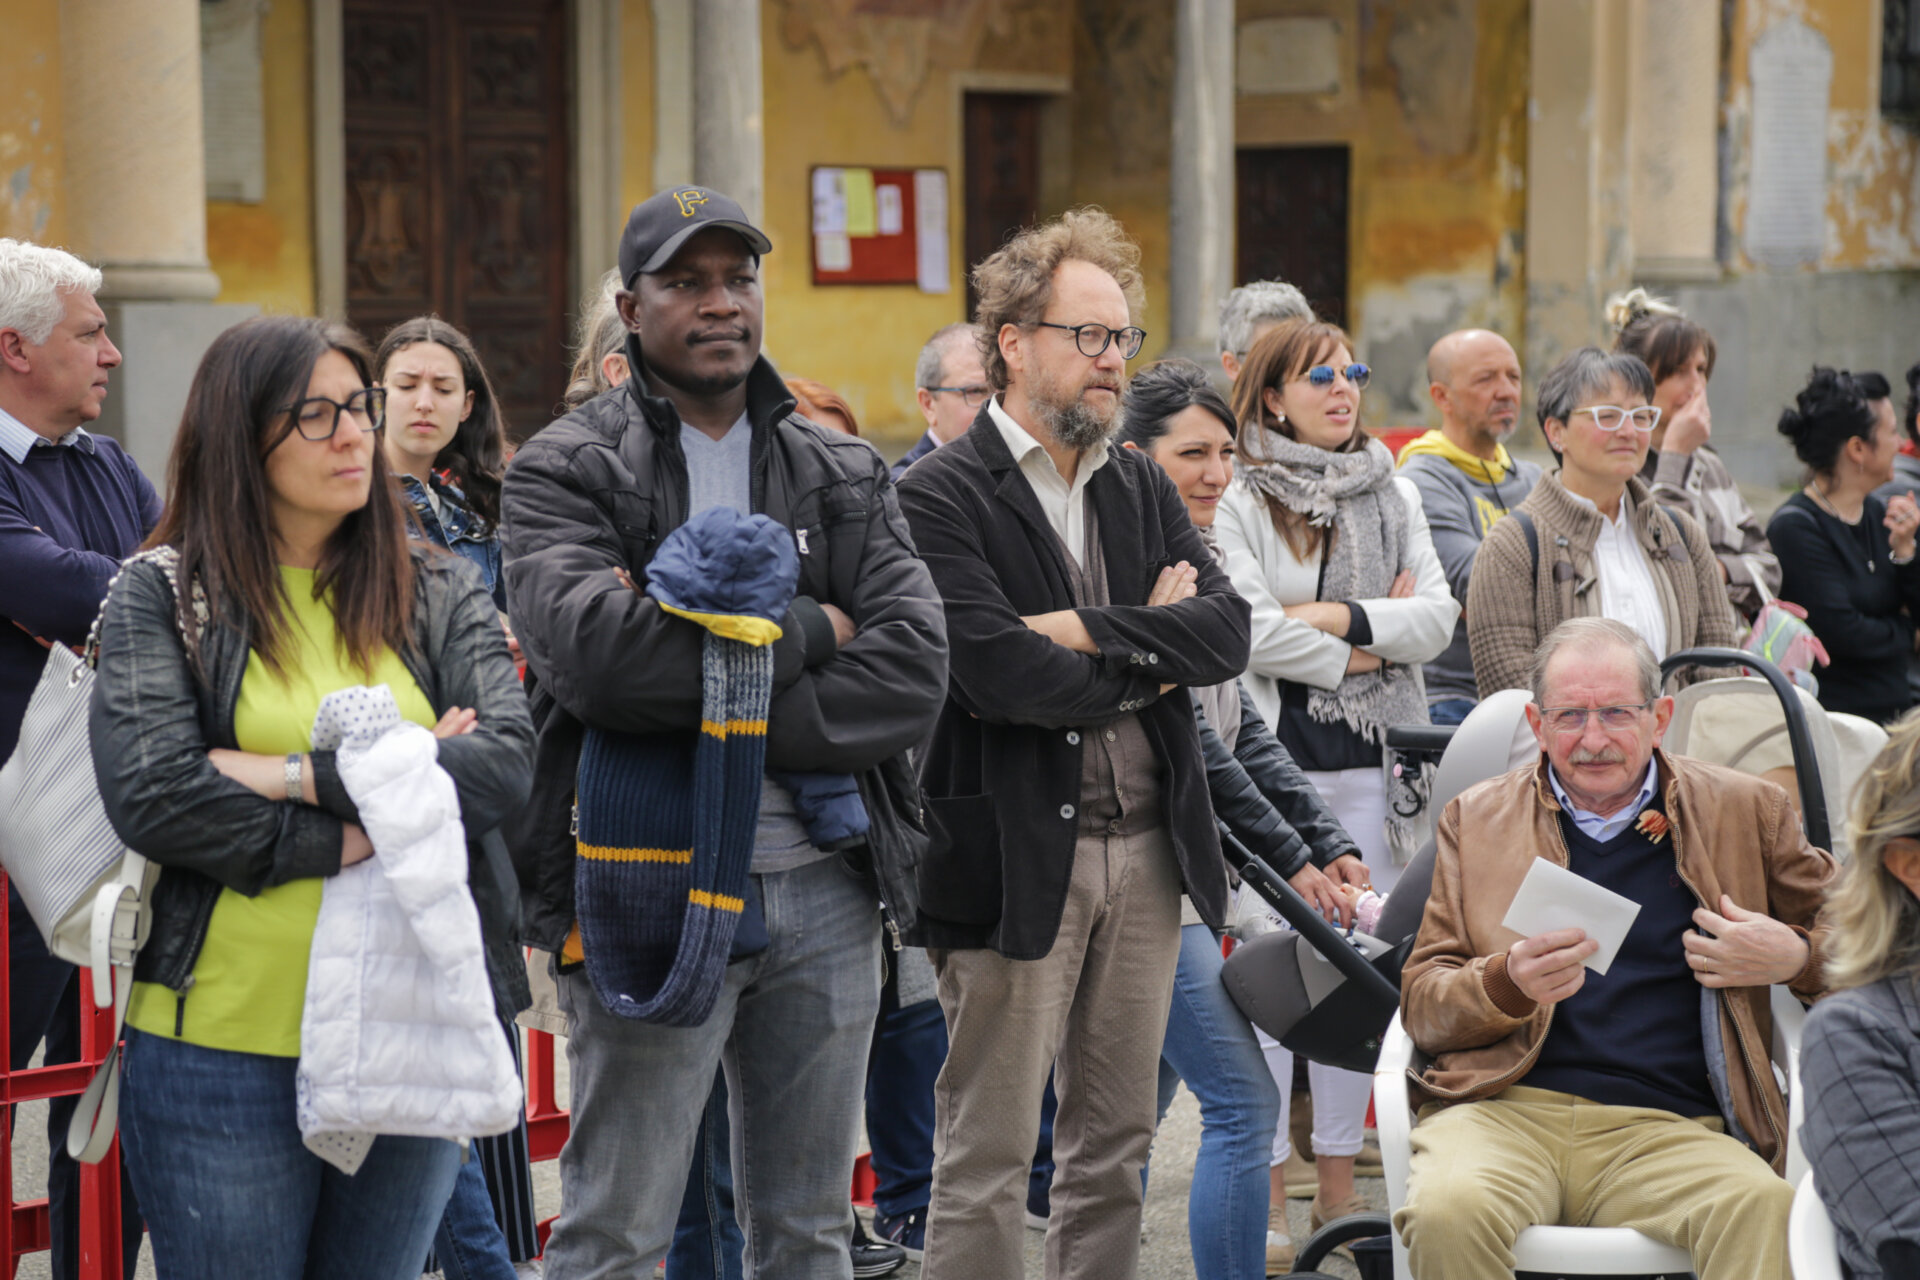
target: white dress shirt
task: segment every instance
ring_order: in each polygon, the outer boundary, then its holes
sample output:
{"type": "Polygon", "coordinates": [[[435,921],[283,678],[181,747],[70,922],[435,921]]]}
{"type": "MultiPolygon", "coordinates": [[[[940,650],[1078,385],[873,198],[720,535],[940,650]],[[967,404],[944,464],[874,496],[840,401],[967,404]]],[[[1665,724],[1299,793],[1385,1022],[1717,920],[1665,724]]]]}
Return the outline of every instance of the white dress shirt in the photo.
{"type": "Polygon", "coordinates": [[[1602,528],[1594,544],[1593,555],[1603,617],[1624,623],[1642,637],[1656,656],[1663,657],[1669,653],[1667,626],[1659,584],[1634,528],[1630,503],[1625,495],[1620,498],[1618,517],[1610,519],[1591,501],[1569,491],[1570,498],[1600,513],[1602,528]]]}
{"type": "Polygon", "coordinates": [[[1618,835],[1644,811],[1657,786],[1657,761],[1650,761],[1647,774],[1637,799],[1609,818],[1578,808],[1563,789],[1550,763],[1548,768],[1550,784],[1557,799],[1581,832],[1597,842],[1604,843],[1618,835]]]}
{"type": "Polygon", "coordinates": [[[1085,565],[1085,489],[1092,475],[1109,461],[1106,446],[1081,455],[1072,484],[1061,475],[1044,446],[1003,410],[998,394],[988,401],[989,414],[1033,491],[1046,518],[1079,566],[1085,565]]]}
{"type": "Polygon", "coordinates": [[[83,428],[76,427],[54,442],[34,431],[5,410],[0,408],[0,451],[18,463],[24,463],[31,449],[37,447],[78,447],[91,456],[95,450],[92,438],[83,428]]]}

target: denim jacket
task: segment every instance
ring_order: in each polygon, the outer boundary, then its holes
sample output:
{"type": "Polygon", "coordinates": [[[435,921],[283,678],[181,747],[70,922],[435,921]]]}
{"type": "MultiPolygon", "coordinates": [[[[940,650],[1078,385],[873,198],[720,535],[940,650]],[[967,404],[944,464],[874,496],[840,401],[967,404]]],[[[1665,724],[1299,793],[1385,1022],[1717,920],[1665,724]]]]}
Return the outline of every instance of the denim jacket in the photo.
{"type": "Polygon", "coordinates": [[[502,553],[497,529],[472,510],[460,488],[438,471],[431,474],[432,488],[442,507],[437,516],[426,488],[414,476],[403,474],[398,476],[407,506],[411,530],[427,540],[476,564],[497,610],[506,612],[506,600],[501,571],[502,553]]]}

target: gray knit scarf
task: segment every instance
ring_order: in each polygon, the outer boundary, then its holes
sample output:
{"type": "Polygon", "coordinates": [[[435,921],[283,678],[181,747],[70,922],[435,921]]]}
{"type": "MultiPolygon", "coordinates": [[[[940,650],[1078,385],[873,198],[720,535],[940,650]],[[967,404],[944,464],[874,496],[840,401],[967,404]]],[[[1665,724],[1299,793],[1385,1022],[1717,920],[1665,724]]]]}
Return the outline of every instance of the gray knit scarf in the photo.
{"type": "MultiPolygon", "coordinates": [[[[1386,597],[1398,572],[1409,565],[1410,525],[1406,507],[1393,483],[1394,462],[1390,451],[1371,438],[1360,452],[1337,453],[1302,444],[1267,429],[1262,442],[1268,463],[1245,466],[1241,473],[1251,488],[1333,533],[1321,574],[1320,601],[1345,601],[1386,597]]],[[[1321,723],[1343,723],[1370,743],[1384,746],[1385,729],[1391,725],[1429,722],[1425,698],[1414,669],[1400,664],[1385,664],[1376,672],[1348,674],[1333,690],[1309,689],[1307,706],[1312,719],[1321,723]]],[[[1387,824],[1396,862],[1404,863],[1413,851],[1414,825],[1391,804],[1387,824]]]]}

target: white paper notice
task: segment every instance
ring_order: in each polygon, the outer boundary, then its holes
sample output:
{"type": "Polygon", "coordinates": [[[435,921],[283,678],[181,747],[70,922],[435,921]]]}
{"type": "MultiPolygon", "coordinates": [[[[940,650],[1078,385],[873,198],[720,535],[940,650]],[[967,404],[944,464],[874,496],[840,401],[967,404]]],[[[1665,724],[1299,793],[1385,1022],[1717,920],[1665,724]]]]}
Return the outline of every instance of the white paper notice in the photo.
{"type": "Polygon", "coordinates": [[[898,185],[884,184],[876,187],[875,193],[878,234],[884,236],[901,235],[904,229],[904,203],[902,190],[898,185]]]}
{"type": "Polygon", "coordinates": [[[851,269],[851,249],[849,236],[843,232],[815,234],[815,267],[822,272],[845,272],[851,269]]]}
{"type": "Polygon", "coordinates": [[[947,177],[942,169],[915,170],[916,238],[917,279],[919,290],[928,293],[946,293],[950,290],[947,177]]]}
{"type": "Polygon", "coordinates": [[[1600,946],[1585,962],[1585,967],[1605,975],[1639,912],[1640,905],[1543,858],[1535,858],[1501,924],[1527,938],[1558,929],[1579,928],[1600,946]]]}
{"type": "Polygon", "coordinates": [[[844,183],[844,170],[837,168],[820,168],[814,170],[812,176],[813,219],[812,230],[816,235],[841,234],[847,232],[847,206],[844,183]]]}

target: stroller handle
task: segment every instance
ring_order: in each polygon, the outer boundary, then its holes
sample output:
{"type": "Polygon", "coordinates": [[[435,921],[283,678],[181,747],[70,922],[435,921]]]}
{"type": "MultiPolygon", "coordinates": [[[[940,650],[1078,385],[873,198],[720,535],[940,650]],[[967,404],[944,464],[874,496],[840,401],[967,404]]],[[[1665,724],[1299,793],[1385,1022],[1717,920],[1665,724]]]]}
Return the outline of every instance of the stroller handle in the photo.
{"type": "Polygon", "coordinates": [[[1819,766],[1805,710],[1800,703],[1794,685],[1773,664],[1755,654],[1727,647],[1705,646],[1678,650],[1660,663],[1663,682],[1678,668],[1691,665],[1744,667],[1765,678],[1782,704],[1801,801],[1802,818],[1808,843],[1820,849],[1831,850],[1831,829],[1819,766]]]}
{"type": "Polygon", "coordinates": [[[1222,824],[1220,830],[1224,855],[1246,881],[1250,881],[1314,950],[1334,965],[1344,977],[1374,991],[1375,995],[1397,1005],[1400,997],[1398,987],[1370,963],[1339,930],[1325,920],[1295,889],[1261,858],[1250,851],[1222,824]]]}

